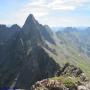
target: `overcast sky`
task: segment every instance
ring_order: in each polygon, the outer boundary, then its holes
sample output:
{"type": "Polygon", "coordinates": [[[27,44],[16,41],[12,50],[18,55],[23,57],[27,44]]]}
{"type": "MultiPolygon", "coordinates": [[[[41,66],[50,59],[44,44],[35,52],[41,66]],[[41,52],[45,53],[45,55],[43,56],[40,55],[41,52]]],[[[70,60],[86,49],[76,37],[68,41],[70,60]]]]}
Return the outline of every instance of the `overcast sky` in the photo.
{"type": "Polygon", "coordinates": [[[0,0],[0,24],[5,24],[10,25],[16,23],[22,26],[24,24],[25,20],[30,13],[33,14],[38,21],[43,24],[47,24],[51,26],[51,27],[54,26],[75,26],[79,27],[84,26],[90,26],[90,0],[0,0]]]}

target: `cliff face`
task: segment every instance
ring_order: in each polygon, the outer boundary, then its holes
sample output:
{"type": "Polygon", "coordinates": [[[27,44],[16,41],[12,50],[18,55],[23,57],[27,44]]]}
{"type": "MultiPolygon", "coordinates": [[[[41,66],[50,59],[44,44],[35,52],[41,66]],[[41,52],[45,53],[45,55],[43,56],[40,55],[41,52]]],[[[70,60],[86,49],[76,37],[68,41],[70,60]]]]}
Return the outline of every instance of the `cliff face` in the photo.
{"type": "Polygon", "coordinates": [[[58,70],[59,66],[60,65],[56,64],[56,62],[50,57],[48,55],[44,50],[43,48],[36,46],[38,47],[33,48],[30,53],[27,57],[27,58],[24,62],[24,63],[20,72],[20,74],[17,81],[16,86],[16,87],[21,88],[28,88],[34,83],[39,80],[40,80],[50,77],[54,76],[55,72],[58,70]]]}

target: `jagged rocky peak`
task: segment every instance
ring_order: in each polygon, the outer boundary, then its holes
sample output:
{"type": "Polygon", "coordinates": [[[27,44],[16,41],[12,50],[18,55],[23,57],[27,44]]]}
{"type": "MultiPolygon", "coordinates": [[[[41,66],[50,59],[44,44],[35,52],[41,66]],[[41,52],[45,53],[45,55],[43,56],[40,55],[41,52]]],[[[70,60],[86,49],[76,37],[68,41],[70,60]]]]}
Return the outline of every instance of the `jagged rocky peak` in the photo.
{"type": "Polygon", "coordinates": [[[27,61],[25,63],[24,61],[23,67],[18,78],[18,83],[17,81],[16,87],[21,88],[29,89],[29,87],[37,81],[40,80],[54,76],[54,75],[60,67],[53,59],[53,58],[50,57],[41,46],[37,46],[31,49],[33,50],[29,53],[31,54],[28,53],[27,61]]]}
{"type": "Polygon", "coordinates": [[[31,13],[27,18],[25,22],[25,23],[22,28],[23,32],[23,36],[26,36],[28,39],[32,38],[31,40],[35,42],[39,42],[40,45],[41,41],[44,45],[45,41],[44,43],[45,40],[49,42],[50,43],[55,44],[55,43],[52,37],[53,33],[48,25],[43,25],[38,23],[38,22],[31,13]],[[28,38],[28,37],[29,37],[30,38],[28,38]]]}
{"type": "Polygon", "coordinates": [[[10,28],[14,30],[20,30],[20,26],[16,24],[15,24],[10,27],[10,28]]]}
{"type": "Polygon", "coordinates": [[[34,17],[33,14],[30,14],[27,18],[23,27],[28,26],[32,26],[32,27],[36,25],[38,23],[34,17]]]}
{"type": "Polygon", "coordinates": [[[4,24],[0,24],[0,30],[6,30],[4,31],[9,30],[7,31],[12,30],[16,31],[14,30],[20,30],[21,29],[19,25],[15,24],[9,27],[8,26],[4,24]]]}
{"type": "Polygon", "coordinates": [[[25,32],[28,31],[32,31],[32,32],[40,30],[40,25],[36,19],[34,18],[33,14],[30,14],[27,18],[22,28],[25,32]],[[37,29],[37,27],[38,27],[38,28],[37,29]]]}
{"type": "Polygon", "coordinates": [[[4,24],[0,24],[0,30],[6,30],[8,27],[4,24]]]}
{"type": "Polygon", "coordinates": [[[32,43],[34,44],[32,45],[38,44],[39,42],[39,44],[43,42],[43,40],[41,36],[40,29],[41,31],[39,23],[37,21],[31,13],[27,18],[24,25],[23,24],[22,31],[22,38],[26,40],[28,40],[32,43]]]}

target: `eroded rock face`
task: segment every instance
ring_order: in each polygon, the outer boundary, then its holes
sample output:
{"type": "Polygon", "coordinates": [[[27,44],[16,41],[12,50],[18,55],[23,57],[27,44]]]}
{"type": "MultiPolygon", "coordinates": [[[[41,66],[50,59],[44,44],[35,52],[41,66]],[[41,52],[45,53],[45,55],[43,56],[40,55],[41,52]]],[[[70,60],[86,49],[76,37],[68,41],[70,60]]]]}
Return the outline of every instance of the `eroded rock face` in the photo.
{"type": "Polygon", "coordinates": [[[20,76],[19,74],[18,80],[16,84],[16,87],[21,88],[28,88],[26,89],[30,88],[30,86],[36,82],[36,81],[51,77],[53,77],[56,71],[60,68],[58,64],[50,57],[48,55],[41,47],[35,47],[37,48],[33,48],[36,50],[32,50],[30,54],[28,56],[26,61],[24,62],[25,64],[24,63],[21,71],[20,72],[20,76]]]}

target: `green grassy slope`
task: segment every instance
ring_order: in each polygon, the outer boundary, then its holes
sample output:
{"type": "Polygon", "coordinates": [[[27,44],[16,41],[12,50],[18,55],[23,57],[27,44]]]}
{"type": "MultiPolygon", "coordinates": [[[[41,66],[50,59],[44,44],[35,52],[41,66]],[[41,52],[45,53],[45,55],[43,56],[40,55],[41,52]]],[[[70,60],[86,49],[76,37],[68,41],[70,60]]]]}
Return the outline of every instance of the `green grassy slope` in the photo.
{"type": "Polygon", "coordinates": [[[78,49],[79,45],[80,44],[76,43],[79,37],[79,34],[75,34],[78,35],[76,37],[70,36],[68,35],[70,34],[65,33],[59,36],[59,44],[57,40],[56,41],[57,45],[48,44],[48,46],[56,51],[56,55],[49,51],[50,50],[45,49],[51,56],[52,57],[56,60],[56,62],[60,64],[61,65],[65,64],[66,62],[70,62],[70,63],[75,65],[79,67],[85,72],[88,77],[90,77],[90,59],[84,52],[80,52],[80,48],[79,47],[78,49]]]}

